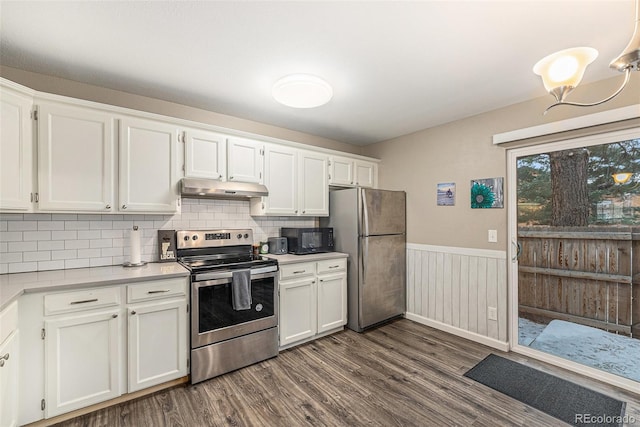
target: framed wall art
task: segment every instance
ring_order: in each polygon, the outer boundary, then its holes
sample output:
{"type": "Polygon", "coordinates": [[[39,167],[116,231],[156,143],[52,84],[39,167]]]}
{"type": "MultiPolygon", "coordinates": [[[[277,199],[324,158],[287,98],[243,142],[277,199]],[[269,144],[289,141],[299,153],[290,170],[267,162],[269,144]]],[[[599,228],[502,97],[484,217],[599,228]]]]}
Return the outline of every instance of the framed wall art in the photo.
{"type": "Polygon", "coordinates": [[[503,208],[504,204],[503,177],[498,178],[476,179],[471,181],[471,208],[475,209],[488,208],[503,208]]]}
{"type": "Polygon", "coordinates": [[[437,206],[455,206],[455,196],[456,190],[455,183],[449,182],[451,183],[437,183],[437,206]]]}

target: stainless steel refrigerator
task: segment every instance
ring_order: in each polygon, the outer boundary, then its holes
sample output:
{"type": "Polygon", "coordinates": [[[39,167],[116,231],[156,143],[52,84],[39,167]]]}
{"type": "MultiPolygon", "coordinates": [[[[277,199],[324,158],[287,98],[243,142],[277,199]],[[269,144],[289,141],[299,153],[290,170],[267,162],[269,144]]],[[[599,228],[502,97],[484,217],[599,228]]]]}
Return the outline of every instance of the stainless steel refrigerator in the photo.
{"type": "Polygon", "coordinates": [[[358,188],[331,191],[330,196],[330,214],[328,218],[321,218],[320,225],[334,228],[335,250],[350,254],[348,262],[348,320],[347,327],[358,332],[404,314],[406,310],[406,192],[358,188]]]}

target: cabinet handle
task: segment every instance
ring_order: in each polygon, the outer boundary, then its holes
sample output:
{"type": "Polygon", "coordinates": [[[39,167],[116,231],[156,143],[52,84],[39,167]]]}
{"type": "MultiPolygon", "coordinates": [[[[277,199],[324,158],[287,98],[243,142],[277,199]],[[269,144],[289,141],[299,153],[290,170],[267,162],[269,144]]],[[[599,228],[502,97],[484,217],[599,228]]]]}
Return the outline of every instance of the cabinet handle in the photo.
{"type": "Polygon", "coordinates": [[[131,315],[135,315],[136,313],[136,312],[134,309],[132,312],[131,310],[131,315]]]}
{"type": "Polygon", "coordinates": [[[314,284],[317,282],[314,280],[310,283],[314,284]]]}
{"type": "Polygon", "coordinates": [[[74,301],[70,302],[70,305],[82,304],[87,303],[96,302],[98,301],[97,297],[96,299],[90,299],[86,300],[74,301]]]}
{"type": "Polygon", "coordinates": [[[331,174],[328,174],[328,179],[331,180],[331,174]]]}
{"type": "Polygon", "coordinates": [[[327,268],[331,269],[335,268],[339,268],[339,265],[333,265],[335,266],[330,266],[327,268]]]}
{"type": "Polygon", "coordinates": [[[163,293],[169,292],[171,290],[154,290],[152,291],[148,291],[148,294],[152,294],[163,293]]]}
{"type": "Polygon", "coordinates": [[[305,214],[306,212],[306,210],[303,210],[302,213],[305,214]]]}
{"type": "Polygon", "coordinates": [[[118,314],[114,314],[113,313],[112,318],[117,318],[118,316],[118,314]]]}
{"type": "Polygon", "coordinates": [[[294,271],[293,274],[300,274],[306,272],[306,270],[303,270],[299,271],[294,271]]]}
{"type": "Polygon", "coordinates": [[[295,210],[296,215],[298,212],[298,210],[295,210]]]}
{"type": "Polygon", "coordinates": [[[235,178],[233,176],[229,176],[229,180],[233,180],[235,178]]]}
{"type": "Polygon", "coordinates": [[[4,354],[6,355],[0,356],[0,367],[4,366],[6,360],[9,360],[10,354],[8,353],[4,354]]]}
{"type": "Polygon", "coordinates": [[[122,209],[127,209],[127,205],[125,204],[123,204],[122,207],[122,209]]]}
{"type": "Polygon", "coordinates": [[[109,204],[107,204],[105,208],[108,210],[112,209],[111,208],[111,205],[109,204]]]}
{"type": "Polygon", "coordinates": [[[32,193],[30,193],[30,202],[33,203],[34,201],[34,194],[32,193]]]}
{"type": "Polygon", "coordinates": [[[36,203],[39,202],[39,193],[35,193],[35,201],[36,203]]]}

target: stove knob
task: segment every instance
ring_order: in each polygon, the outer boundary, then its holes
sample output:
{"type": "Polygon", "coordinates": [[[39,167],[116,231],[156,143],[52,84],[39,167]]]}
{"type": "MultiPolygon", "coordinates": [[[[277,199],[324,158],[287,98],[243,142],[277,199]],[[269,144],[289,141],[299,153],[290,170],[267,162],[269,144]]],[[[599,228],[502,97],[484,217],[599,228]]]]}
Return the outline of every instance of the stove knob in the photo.
{"type": "Polygon", "coordinates": [[[249,237],[249,235],[248,234],[244,234],[244,237],[245,239],[249,237]]]}
{"type": "Polygon", "coordinates": [[[190,237],[189,236],[185,236],[184,239],[185,241],[189,241],[190,239],[190,237]]]}
{"type": "Polygon", "coordinates": [[[194,241],[198,239],[198,237],[199,236],[195,235],[192,237],[192,241],[193,239],[194,241]]]}
{"type": "Polygon", "coordinates": [[[242,237],[242,234],[238,234],[237,237],[239,239],[243,238],[242,237]]]}

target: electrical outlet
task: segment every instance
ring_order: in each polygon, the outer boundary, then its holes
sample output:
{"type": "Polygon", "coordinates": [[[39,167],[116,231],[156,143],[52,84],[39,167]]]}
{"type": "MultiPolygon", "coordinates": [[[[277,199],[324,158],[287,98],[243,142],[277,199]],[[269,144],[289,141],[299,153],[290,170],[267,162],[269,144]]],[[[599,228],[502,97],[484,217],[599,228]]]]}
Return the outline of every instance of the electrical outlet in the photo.
{"type": "Polygon", "coordinates": [[[488,230],[488,242],[495,243],[497,243],[497,230],[488,230]]]}
{"type": "Polygon", "coordinates": [[[495,307],[488,307],[488,319],[490,320],[497,321],[497,308],[495,307]]]}

